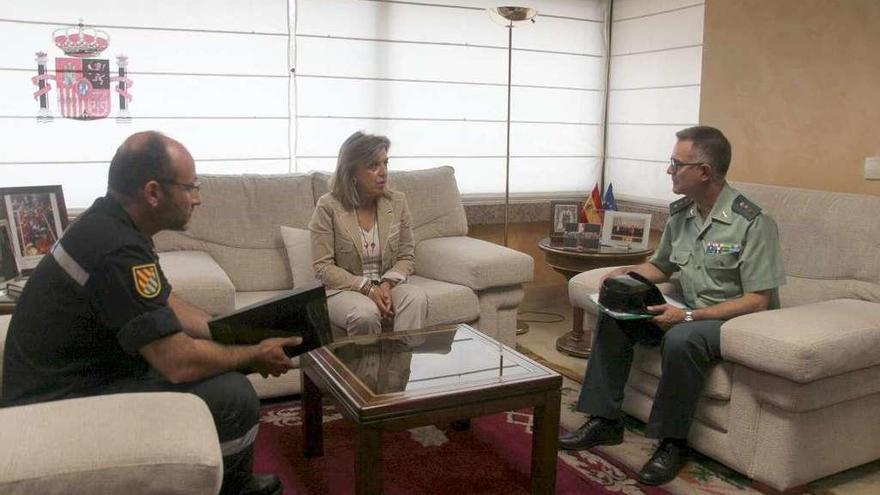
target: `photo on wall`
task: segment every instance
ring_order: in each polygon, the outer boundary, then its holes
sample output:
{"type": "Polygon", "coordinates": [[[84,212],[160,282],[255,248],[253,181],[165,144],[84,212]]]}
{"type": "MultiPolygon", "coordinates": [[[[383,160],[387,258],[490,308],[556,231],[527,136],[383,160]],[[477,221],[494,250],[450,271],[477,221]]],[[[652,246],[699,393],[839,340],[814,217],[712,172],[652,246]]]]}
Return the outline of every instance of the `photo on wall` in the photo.
{"type": "Polygon", "coordinates": [[[13,255],[18,271],[24,274],[35,268],[43,256],[47,254],[67,226],[67,214],[61,185],[45,186],[6,188],[0,189],[0,207],[7,222],[13,255]]]}

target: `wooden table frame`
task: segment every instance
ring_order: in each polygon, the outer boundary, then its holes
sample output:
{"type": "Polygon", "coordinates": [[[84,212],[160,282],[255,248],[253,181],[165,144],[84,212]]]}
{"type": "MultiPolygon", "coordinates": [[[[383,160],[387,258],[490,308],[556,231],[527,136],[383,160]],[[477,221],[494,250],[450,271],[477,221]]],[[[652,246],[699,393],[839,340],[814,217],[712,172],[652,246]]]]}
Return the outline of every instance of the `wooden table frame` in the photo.
{"type": "Polygon", "coordinates": [[[502,384],[488,385],[477,382],[451,391],[415,394],[402,393],[378,395],[365,402],[363,392],[354,381],[345,376],[346,369],[326,347],[302,355],[302,383],[304,455],[309,458],[323,455],[323,417],[322,398],[326,397],[336,404],[342,416],[353,422],[358,428],[355,457],[356,491],[358,495],[382,494],[381,438],[384,431],[397,431],[431,424],[444,423],[532,406],[534,411],[531,464],[531,494],[551,494],[555,492],[556,470],[561,393],[561,376],[504,346],[505,352],[512,353],[534,366],[540,376],[528,376],[502,384]]]}
{"type": "MultiPolygon", "coordinates": [[[[546,263],[569,280],[577,274],[600,267],[638,264],[644,261],[653,252],[653,248],[628,250],[617,248],[602,248],[595,250],[580,251],[566,250],[559,247],[551,246],[549,238],[544,238],[539,242],[538,246],[544,253],[546,263]]],[[[590,354],[592,332],[584,329],[584,308],[572,305],[572,330],[558,338],[556,342],[557,350],[575,357],[588,358],[590,354]]]]}

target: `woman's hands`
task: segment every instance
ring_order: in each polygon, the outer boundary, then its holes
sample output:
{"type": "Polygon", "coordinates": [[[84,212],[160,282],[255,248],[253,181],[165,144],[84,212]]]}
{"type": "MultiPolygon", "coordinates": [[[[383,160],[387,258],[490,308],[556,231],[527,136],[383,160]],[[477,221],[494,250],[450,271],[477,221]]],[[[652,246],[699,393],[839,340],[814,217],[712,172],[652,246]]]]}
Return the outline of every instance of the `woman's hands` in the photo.
{"type": "Polygon", "coordinates": [[[395,313],[391,293],[391,283],[387,281],[383,281],[380,285],[374,287],[369,291],[368,295],[376,304],[383,319],[393,319],[395,313]]]}

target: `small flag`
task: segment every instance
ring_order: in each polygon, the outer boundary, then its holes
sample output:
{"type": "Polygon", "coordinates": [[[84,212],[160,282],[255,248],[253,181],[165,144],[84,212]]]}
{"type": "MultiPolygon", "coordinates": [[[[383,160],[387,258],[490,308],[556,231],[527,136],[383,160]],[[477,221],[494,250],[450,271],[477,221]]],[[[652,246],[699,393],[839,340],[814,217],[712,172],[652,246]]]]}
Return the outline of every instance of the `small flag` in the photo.
{"type": "Polygon", "coordinates": [[[603,209],[607,211],[608,210],[616,211],[618,210],[616,202],[613,191],[613,184],[609,183],[604,196],[603,205],[603,209]]]}
{"type": "Polygon", "coordinates": [[[586,200],[581,213],[581,223],[602,224],[601,195],[597,184],[595,185],[591,193],[586,200]]]}

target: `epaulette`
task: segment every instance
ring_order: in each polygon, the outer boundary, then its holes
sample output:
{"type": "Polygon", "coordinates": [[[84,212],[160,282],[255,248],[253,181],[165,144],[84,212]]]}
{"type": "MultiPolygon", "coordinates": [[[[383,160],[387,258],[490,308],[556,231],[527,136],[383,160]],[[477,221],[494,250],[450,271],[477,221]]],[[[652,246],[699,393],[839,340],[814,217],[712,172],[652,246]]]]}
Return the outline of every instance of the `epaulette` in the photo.
{"type": "Polygon", "coordinates": [[[761,213],[761,208],[741,194],[735,198],[732,205],[732,210],[744,217],[748,220],[751,221],[761,213]]]}
{"type": "Polygon", "coordinates": [[[673,202],[669,205],[670,211],[670,216],[677,214],[677,213],[686,209],[693,203],[692,199],[688,197],[684,197],[680,199],[673,202]]]}

